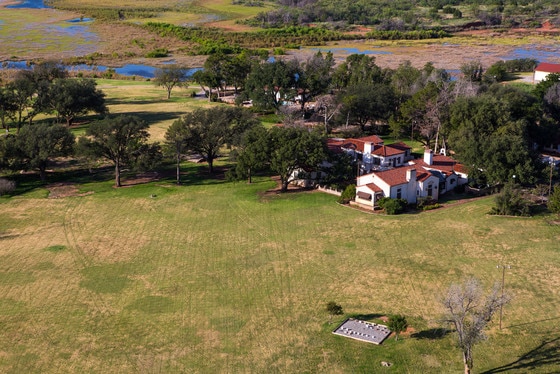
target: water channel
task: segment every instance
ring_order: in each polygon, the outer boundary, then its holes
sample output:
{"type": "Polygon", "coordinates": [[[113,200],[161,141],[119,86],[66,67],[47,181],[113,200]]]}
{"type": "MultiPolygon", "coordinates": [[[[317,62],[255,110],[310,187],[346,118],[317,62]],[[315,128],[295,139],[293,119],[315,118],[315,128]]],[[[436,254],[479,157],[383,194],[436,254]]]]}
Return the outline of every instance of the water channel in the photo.
{"type": "MultiPolygon", "coordinates": [[[[506,53],[497,55],[492,54],[492,58],[505,60],[521,58],[532,58],[542,62],[557,62],[560,58],[560,47],[556,44],[544,45],[527,44],[510,50],[506,53]]],[[[89,26],[93,20],[89,18],[75,18],[65,21],[72,25],[57,28],[56,32],[68,34],[77,37],[74,52],[76,56],[85,55],[92,52],[92,42],[98,38],[96,34],[92,32],[89,26]],[[85,41],[83,46],[78,43],[81,39],[85,41]]],[[[147,78],[152,78],[157,67],[141,64],[129,64],[115,68],[104,66],[86,65],[66,66],[69,71],[92,71],[105,72],[112,69],[118,74],[128,76],[137,76],[147,78]]],[[[349,55],[353,53],[371,55],[393,55],[393,51],[375,47],[351,48],[337,46],[335,47],[317,47],[307,49],[312,51],[333,52],[337,57],[337,61],[343,61],[349,55]]],[[[50,8],[41,0],[23,0],[18,3],[6,6],[6,8],[28,8],[37,9],[50,8]]],[[[0,65],[0,69],[11,68],[29,68],[26,61],[5,61],[0,65]]],[[[52,25],[44,24],[45,31],[52,31],[52,25]]],[[[443,43],[445,47],[453,48],[453,44],[443,43]]],[[[190,69],[189,74],[193,73],[200,68],[190,69]]],[[[408,47],[398,48],[406,53],[408,47]]],[[[0,28],[3,22],[0,18],[0,28]]],[[[473,59],[478,58],[473,55],[473,59]]]]}

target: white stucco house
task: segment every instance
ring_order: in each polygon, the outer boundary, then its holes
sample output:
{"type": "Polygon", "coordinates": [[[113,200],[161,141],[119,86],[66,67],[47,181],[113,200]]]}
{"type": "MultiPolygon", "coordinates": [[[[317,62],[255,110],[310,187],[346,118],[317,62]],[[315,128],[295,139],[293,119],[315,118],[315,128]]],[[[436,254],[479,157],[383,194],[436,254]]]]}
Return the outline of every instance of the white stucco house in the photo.
{"type": "Polygon", "coordinates": [[[357,177],[355,202],[362,206],[373,209],[377,207],[377,201],[383,197],[406,199],[410,204],[416,203],[419,197],[430,197],[437,201],[440,195],[468,182],[468,176],[464,167],[449,157],[442,155],[434,155],[431,150],[426,150],[422,159],[408,161],[405,165],[383,170],[375,170],[371,172],[357,177]]]}

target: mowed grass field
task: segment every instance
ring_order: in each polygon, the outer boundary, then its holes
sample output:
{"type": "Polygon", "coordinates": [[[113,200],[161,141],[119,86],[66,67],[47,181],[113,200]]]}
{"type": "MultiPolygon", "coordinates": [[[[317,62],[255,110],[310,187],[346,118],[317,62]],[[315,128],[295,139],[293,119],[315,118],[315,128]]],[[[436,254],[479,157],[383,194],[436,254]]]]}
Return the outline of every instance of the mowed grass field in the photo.
{"type": "Polygon", "coordinates": [[[549,223],[552,217],[510,218],[487,216],[493,199],[484,199],[426,213],[397,216],[371,215],[335,204],[335,197],[317,192],[263,195],[276,184],[265,177],[251,185],[199,178],[198,165],[188,164],[185,186],[178,186],[161,181],[114,190],[111,179],[77,185],[82,196],[50,199],[44,187],[0,201],[0,373],[112,372],[173,373],[273,372],[370,373],[462,373],[461,357],[453,334],[444,334],[440,298],[450,284],[474,275],[489,287],[503,275],[497,264],[512,265],[506,273],[506,289],[515,298],[504,310],[503,330],[499,331],[497,319],[490,325],[489,339],[474,348],[475,372],[496,373],[508,368],[515,372],[551,373],[558,370],[560,342],[559,251],[560,226],[549,223]],[[325,305],[332,300],[341,304],[346,314],[332,322],[354,315],[377,321],[380,316],[397,313],[406,315],[413,330],[396,342],[392,338],[379,347],[333,335],[325,305]],[[393,363],[391,368],[380,367],[381,360],[393,363]]]}
{"type": "MultiPolygon", "coordinates": [[[[138,115],[150,125],[150,141],[164,141],[165,133],[168,127],[176,120],[186,113],[198,108],[205,108],[221,104],[209,103],[207,98],[200,96],[196,98],[191,97],[192,92],[200,93],[200,86],[192,85],[188,87],[177,87],[172,90],[171,98],[167,100],[167,92],[165,88],[156,86],[153,82],[143,81],[97,79],[97,88],[105,93],[107,106],[111,115],[124,114],[138,115]]],[[[78,130],[77,135],[81,134],[85,131],[78,130]]]]}

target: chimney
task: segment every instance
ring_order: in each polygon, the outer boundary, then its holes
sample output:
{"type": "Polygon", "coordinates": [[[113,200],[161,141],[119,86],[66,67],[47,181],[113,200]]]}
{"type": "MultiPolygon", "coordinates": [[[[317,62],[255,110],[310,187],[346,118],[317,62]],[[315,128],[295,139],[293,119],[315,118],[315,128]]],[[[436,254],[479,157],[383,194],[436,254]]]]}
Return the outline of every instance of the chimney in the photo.
{"type": "Polygon", "coordinates": [[[373,143],[371,142],[364,142],[364,154],[370,153],[370,155],[373,151],[373,143]]]}
{"type": "Polygon", "coordinates": [[[428,165],[432,165],[433,163],[433,151],[430,149],[425,149],[424,154],[424,162],[428,165]]]}
{"type": "Polygon", "coordinates": [[[416,169],[414,168],[410,168],[412,169],[407,169],[406,174],[406,178],[407,182],[410,182],[412,180],[416,180],[416,169]]]}

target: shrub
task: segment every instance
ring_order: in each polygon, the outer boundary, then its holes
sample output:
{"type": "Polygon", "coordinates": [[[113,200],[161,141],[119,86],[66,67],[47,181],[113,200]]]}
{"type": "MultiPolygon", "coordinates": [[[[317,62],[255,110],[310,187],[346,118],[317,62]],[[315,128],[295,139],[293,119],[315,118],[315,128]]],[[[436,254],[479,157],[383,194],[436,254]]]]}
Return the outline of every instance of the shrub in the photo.
{"type": "Polygon", "coordinates": [[[409,203],[404,199],[393,199],[386,197],[379,199],[378,205],[385,210],[386,214],[391,215],[395,215],[404,212],[406,207],[409,203]]]}
{"type": "Polygon", "coordinates": [[[169,51],[165,48],[156,48],[156,49],[149,52],[146,55],[147,58],[156,58],[167,57],[169,53],[169,51]]]}
{"type": "Polygon", "coordinates": [[[520,192],[512,183],[507,183],[502,190],[495,198],[495,206],[491,210],[491,214],[517,216],[529,216],[529,205],[523,198],[520,192]]]}
{"type": "Polygon", "coordinates": [[[549,197],[547,205],[548,209],[553,213],[560,214],[560,186],[555,186],[553,192],[549,197]]]}
{"type": "Polygon", "coordinates": [[[353,184],[347,186],[337,201],[342,204],[348,204],[352,199],[353,201],[356,195],[356,186],[353,184]]]}
{"type": "Polygon", "coordinates": [[[13,181],[8,180],[3,178],[0,178],[0,196],[6,194],[10,193],[14,191],[16,187],[16,183],[13,181]]]}

